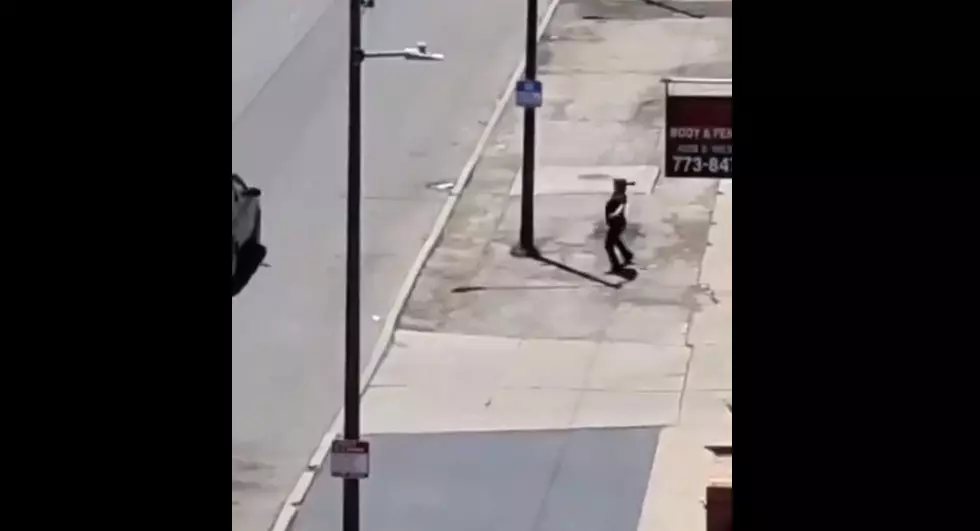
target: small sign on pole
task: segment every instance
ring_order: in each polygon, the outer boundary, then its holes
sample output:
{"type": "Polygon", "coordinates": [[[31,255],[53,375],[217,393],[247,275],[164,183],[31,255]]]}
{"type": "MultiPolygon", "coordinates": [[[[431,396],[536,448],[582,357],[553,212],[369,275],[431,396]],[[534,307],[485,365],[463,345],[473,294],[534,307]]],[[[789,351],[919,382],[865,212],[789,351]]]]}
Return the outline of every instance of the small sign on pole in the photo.
{"type": "Polygon", "coordinates": [[[528,80],[524,79],[517,82],[515,95],[517,106],[524,108],[536,108],[541,107],[543,100],[543,87],[541,82],[536,80],[528,80]]]}
{"type": "Polygon", "coordinates": [[[331,476],[346,479],[366,479],[369,474],[369,441],[337,439],[333,441],[331,448],[330,462],[331,476]]]}

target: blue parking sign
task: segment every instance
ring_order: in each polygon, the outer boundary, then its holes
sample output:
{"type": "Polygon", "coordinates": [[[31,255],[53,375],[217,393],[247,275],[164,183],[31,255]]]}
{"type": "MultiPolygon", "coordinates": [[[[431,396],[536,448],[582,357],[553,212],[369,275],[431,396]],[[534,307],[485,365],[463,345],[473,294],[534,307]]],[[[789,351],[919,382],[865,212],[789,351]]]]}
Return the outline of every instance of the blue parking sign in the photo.
{"type": "Polygon", "coordinates": [[[525,108],[536,108],[541,106],[543,102],[543,87],[541,82],[536,80],[525,80],[517,81],[516,90],[516,100],[517,106],[525,108]]]}

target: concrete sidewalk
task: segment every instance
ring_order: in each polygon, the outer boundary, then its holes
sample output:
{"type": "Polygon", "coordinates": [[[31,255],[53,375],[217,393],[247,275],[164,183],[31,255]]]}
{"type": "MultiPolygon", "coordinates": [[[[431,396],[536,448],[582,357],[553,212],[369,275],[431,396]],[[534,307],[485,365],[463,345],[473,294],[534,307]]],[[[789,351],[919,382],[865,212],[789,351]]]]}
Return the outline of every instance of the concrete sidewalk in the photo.
{"type": "MultiPolygon", "coordinates": [[[[363,529],[373,531],[457,531],[464,529],[515,531],[703,531],[703,497],[712,459],[704,445],[730,441],[732,382],[732,183],[728,181],[659,179],[662,153],[663,76],[731,77],[731,2],[677,2],[709,16],[697,19],[640,2],[577,0],[560,6],[541,51],[546,104],[540,111],[536,236],[545,261],[514,258],[510,254],[519,226],[520,119],[516,111],[499,126],[439,245],[418,281],[390,351],[363,399],[363,429],[373,443],[372,477],[363,483],[363,529]],[[608,267],[602,246],[602,208],[614,176],[639,181],[632,191],[627,243],[636,253],[638,277],[631,282],[602,274],[608,267]]],[[[322,476],[302,507],[294,529],[338,528],[340,500],[338,481],[322,476]]]]}

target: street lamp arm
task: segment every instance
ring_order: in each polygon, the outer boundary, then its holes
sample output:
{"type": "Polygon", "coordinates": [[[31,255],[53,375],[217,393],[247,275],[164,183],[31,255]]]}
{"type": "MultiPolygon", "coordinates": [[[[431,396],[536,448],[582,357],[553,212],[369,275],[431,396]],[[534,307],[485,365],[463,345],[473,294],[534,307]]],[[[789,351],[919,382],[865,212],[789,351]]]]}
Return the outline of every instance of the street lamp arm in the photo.
{"type": "Polygon", "coordinates": [[[362,57],[366,59],[377,58],[401,58],[405,57],[406,53],[404,50],[391,50],[389,51],[363,51],[362,57]]]}
{"type": "Polygon", "coordinates": [[[420,42],[413,48],[406,48],[401,50],[365,51],[361,50],[361,55],[362,59],[377,58],[400,58],[408,60],[435,61],[440,61],[444,60],[444,55],[436,53],[430,53],[427,46],[424,42],[420,42]]]}

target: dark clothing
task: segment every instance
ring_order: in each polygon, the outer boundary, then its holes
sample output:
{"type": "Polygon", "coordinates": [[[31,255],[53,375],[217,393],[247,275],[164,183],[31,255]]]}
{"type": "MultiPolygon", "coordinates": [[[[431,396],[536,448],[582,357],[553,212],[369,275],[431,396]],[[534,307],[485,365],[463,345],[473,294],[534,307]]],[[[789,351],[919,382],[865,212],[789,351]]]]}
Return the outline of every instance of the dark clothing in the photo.
{"type": "Polygon", "coordinates": [[[627,200],[625,194],[614,193],[606,203],[605,212],[607,231],[605,241],[605,249],[609,259],[611,270],[615,271],[622,269],[624,265],[632,263],[634,254],[626,246],[621,239],[626,227],[626,206],[627,200]],[[624,259],[622,263],[616,254],[617,248],[624,259]]]}
{"type": "Polygon", "coordinates": [[[633,259],[633,253],[629,250],[621,239],[626,226],[609,226],[607,232],[605,242],[605,249],[607,253],[611,270],[618,270],[632,263],[633,259]],[[621,264],[616,254],[616,248],[624,258],[621,264]]]}
{"type": "Polygon", "coordinates": [[[627,201],[625,194],[616,194],[614,193],[607,202],[605,208],[605,217],[607,226],[620,225],[625,227],[626,224],[625,209],[627,201]]]}

